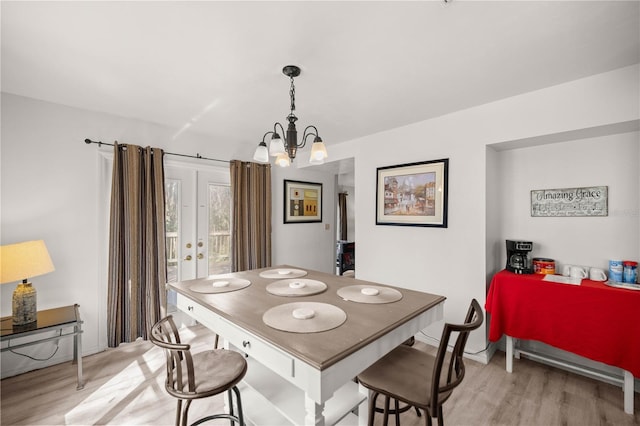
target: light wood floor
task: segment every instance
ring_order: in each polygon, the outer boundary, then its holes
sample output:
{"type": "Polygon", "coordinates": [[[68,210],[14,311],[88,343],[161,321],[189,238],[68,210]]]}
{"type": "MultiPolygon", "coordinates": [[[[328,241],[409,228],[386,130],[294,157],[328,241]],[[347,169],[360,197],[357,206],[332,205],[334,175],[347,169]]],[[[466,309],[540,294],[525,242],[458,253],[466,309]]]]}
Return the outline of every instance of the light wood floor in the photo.
{"type": "MultiPolygon", "coordinates": [[[[139,341],[84,358],[84,375],[86,382],[84,390],[76,391],[76,366],[66,363],[1,380],[1,405],[0,424],[5,425],[170,425],[174,423],[175,401],[164,390],[164,360],[162,351],[147,342],[139,341]]],[[[626,415],[623,410],[623,394],[620,388],[524,359],[514,361],[514,373],[509,374],[504,371],[504,354],[499,351],[488,365],[467,361],[467,376],[444,407],[445,424],[451,425],[640,425],[640,394],[635,395],[636,416],[626,415]]],[[[213,335],[201,325],[182,331],[183,337],[194,344],[194,351],[202,350],[212,345],[213,335]]],[[[220,396],[209,399],[194,401],[190,414],[190,421],[221,409],[223,403],[220,396]]],[[[402,424],[408,426],[425,424],[412,412],[406,412],[401,419],[402,424]]],[[[434,349],[416,341],[417,346],[429,351],[434,349]]],[[[228,421],[208,423],[214,425],[229,425],[228,421]]],[[[377,415],[376,425],[381,424],[381,416],[377,415]]]]}

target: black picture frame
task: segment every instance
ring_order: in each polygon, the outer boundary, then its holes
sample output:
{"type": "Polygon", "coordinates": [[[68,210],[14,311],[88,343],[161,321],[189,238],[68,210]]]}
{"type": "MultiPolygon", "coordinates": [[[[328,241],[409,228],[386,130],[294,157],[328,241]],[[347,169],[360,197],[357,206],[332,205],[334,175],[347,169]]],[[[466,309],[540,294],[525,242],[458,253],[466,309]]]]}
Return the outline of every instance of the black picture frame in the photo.
{"type": "Polygon", "coordinates": [[[284,180],[284,190],[283,221],[285,224],[296,223],[307,223],[322,222],[322,206],[323,204],[322,183],[318,183],[290,180],[284,180]]]}
{"type": "Polygon", "coordinates": [[[449,159],[443,159],[395,165],[377,168],[376,187],[376,225],[435,227],[448,228],[448,185],[449,159]]]}

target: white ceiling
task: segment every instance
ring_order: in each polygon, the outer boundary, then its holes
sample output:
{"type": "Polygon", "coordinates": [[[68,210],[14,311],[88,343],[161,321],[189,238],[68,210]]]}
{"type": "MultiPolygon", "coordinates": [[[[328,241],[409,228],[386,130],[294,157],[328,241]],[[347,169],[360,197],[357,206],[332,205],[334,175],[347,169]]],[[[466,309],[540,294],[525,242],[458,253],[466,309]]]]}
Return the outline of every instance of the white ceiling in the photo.
{"type": "Polygon", "coordinates": [[[298,64],[303,71],[296,81],[296,103],[299,128],[314,123],[328,145],[500,99],[640,62],[639,1],[451,1],[446,4],[441,1],[308,1],[84,2],[1,2],[1,91],[157,123],[173,127],[176,147],[185,129],[210,136],[212,144],[233,142],[237,153],[250,153],[276,120],[283,123],[289,111],[289,80],[280,71],[285,64],[298,64]]]}

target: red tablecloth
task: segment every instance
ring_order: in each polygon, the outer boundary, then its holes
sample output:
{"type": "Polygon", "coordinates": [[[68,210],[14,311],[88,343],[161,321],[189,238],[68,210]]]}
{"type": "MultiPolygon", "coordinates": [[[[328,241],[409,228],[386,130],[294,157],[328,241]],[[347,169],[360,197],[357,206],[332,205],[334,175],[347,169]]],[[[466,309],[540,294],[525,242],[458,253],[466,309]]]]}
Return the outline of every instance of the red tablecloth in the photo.
{"type": "Polygon", "coordinates": [[[493,277],[484,309],[491,315],[489,339],[494,342],[499,340],[503,334],[516,338],[539,341],[570,352],[629,371],[636,377],[640,377],[640,291],[608,287],[601,282],[583,279],[580,286],[543,281],[544,274],[520,275],[503,270],[493,277]]]}

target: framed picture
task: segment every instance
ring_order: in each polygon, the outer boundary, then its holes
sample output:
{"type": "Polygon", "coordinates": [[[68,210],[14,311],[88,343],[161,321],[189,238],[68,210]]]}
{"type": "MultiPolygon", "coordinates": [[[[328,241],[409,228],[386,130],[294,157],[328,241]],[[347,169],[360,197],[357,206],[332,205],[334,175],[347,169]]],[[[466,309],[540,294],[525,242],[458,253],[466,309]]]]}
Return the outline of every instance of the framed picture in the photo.
{"type": "Polygon", "coordinates": [[[437,227],[447,228],[448,172],[448,159],[437,160],[413,163],[377,168],[376,193],[376,225],[386,225],[437,227]]]}
{"type": "Polygon", "coordinates": [[[322,184],[307,182],[288,180],[284,180],[284,223],[299,223],[322,222],[322,184]]]}

